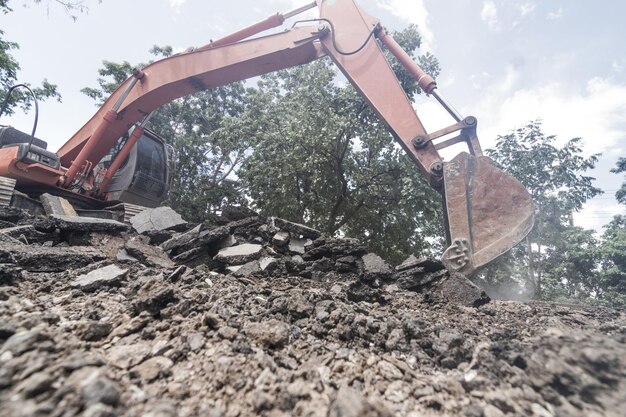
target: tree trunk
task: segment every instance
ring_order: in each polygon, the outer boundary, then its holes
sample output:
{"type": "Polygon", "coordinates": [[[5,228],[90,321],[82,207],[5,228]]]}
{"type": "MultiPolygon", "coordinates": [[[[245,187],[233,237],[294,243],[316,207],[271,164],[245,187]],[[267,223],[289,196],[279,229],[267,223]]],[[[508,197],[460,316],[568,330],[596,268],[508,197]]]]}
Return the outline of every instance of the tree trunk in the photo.
{"type": "Polygon", "coordinates": [[[528,256],[528,269],[527,267],[528,282],[531,286],[531,299],[538,299],[540,292],[540,285],[539,280],[535,278],[535,266],[534,262],[532,249],[532,245],[531,240],[527,236],[526,241],[528,256]]]}

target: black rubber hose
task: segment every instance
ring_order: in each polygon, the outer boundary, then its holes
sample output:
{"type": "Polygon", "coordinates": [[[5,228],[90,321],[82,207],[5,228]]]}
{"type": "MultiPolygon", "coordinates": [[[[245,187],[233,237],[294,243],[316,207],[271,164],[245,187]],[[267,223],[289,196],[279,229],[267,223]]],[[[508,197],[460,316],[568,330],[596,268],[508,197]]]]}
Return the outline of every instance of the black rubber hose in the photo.
{"type": "Polygon", "coordinates": [[[23,155],[18,162],[23,162],[23,161],[31,150],[35,137],[38,121],[38,115],[39,111],[38,106],[38,102],[36,96],[32,90],[28,85],[24,84],[18,84],[11,87],[8,91],[6,95],[1,108],[0,109],[0,118],[8,106],[9,100],[14,90],[18,88],[25,88],[29,92],[32,97],[34,103],[35,109],[35,117],[32,130],[31,137],[29,144],[28,149],[23,155]]]}
{"type": "Polygon", "coordinates": [[[337,52],[341,55],[348,56],[353,55],[363,50],[371,38],[378,30],[378,26],[374,27],[365,40],[359,47],[352,51],[348,52],[342,51],[338,46],[336,42],[335,28],[333,24],[329,19],[323,18],[317,18],[315,19],[309,19],[296,21],[292,26],[293,29],[297,23],[312,22],[317,22],[322,21],[326,22],[330,25],[332,33],[332,40],[333,46],[337,52]]]}

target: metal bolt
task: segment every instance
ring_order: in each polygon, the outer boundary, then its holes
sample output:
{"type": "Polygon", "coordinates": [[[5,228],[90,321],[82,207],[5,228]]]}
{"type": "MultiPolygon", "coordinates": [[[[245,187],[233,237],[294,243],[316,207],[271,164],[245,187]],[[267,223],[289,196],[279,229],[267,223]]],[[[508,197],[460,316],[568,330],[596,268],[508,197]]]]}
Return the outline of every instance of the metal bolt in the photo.
{"type": "Polygon", "coordinates": [[[412,144],[414,148],[418,149],[422,147],[426,144],[426,138],[422,136],[417,136],[412,140],[412,144]]]}
{"type": "Polygon", "coordinates": [[[477,123],[477,119],[473,116],[469,116],[464,119],[464,124],[467,126],[472,126],[476,124],[477,123]]]}
{"type": "Polygon", "coordinates": [[[431,173],[436,176],[441,176],[443,172],[443,163],[441,162],[436,162],[432,164],[430,168],[431,173]]]}

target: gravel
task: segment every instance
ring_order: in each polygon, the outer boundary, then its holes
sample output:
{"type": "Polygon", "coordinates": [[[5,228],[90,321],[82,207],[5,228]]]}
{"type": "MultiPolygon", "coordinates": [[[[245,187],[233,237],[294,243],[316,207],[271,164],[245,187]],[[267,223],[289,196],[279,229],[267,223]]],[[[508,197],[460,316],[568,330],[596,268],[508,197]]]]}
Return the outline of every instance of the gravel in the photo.
{"type": "MultiPolygon", "coordinates": [[[[187,226],[185,230],[170,230],[168,239],[159,238],[160,249],[132,231],[92,232],[75,247],[56,229],[45,229],[43,243],[0,244],[5,266],[20,269],[14,277],[0,282],[0,416],[44,415],[67,416],[324,416],[484,416],[622,416],[626,377],[626,316],[623,311],[579,306],[489,300],[481,289],[442,268],[437,261],[413,258],[396,270],[355,240],[325,237],[290,224],[268,221],[245,210],[232,210],[232,220],[216,228],[187,226]],[[311,239],[297,255],[274,236],[281,231],[311,239]],[[121,249],[130,249],[135,260],[117,261],[121,249]],[[230,272],[228,268],[245,264],[242,273],[230,272]],[[181,257],[181,248],[201,255],[181,257]],[[100,279],[84,285],[96,271],[100,279]]],[[[6,226],[43,220],[13,211],[5,212],[6,226]]]]}

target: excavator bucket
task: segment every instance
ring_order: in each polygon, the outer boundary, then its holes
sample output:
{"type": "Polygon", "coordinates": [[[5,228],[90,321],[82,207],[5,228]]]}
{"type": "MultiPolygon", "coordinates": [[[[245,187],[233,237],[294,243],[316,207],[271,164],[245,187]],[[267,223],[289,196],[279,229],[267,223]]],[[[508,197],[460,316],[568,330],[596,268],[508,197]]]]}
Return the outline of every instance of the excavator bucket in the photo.
{"type": "Polygon", "coordinates": [[[534,221],[534,214],[531,197],[525,187],[515,178],[496,167],[492,160],[485,156],[474,156],[463,152],[450,161],[444,164],[444,202],[449,232],[450,245],[443,254],[442,260],[448,269],[470,275],[478,269],[509,250],[523,239],[532,229],[534,221]]]}

